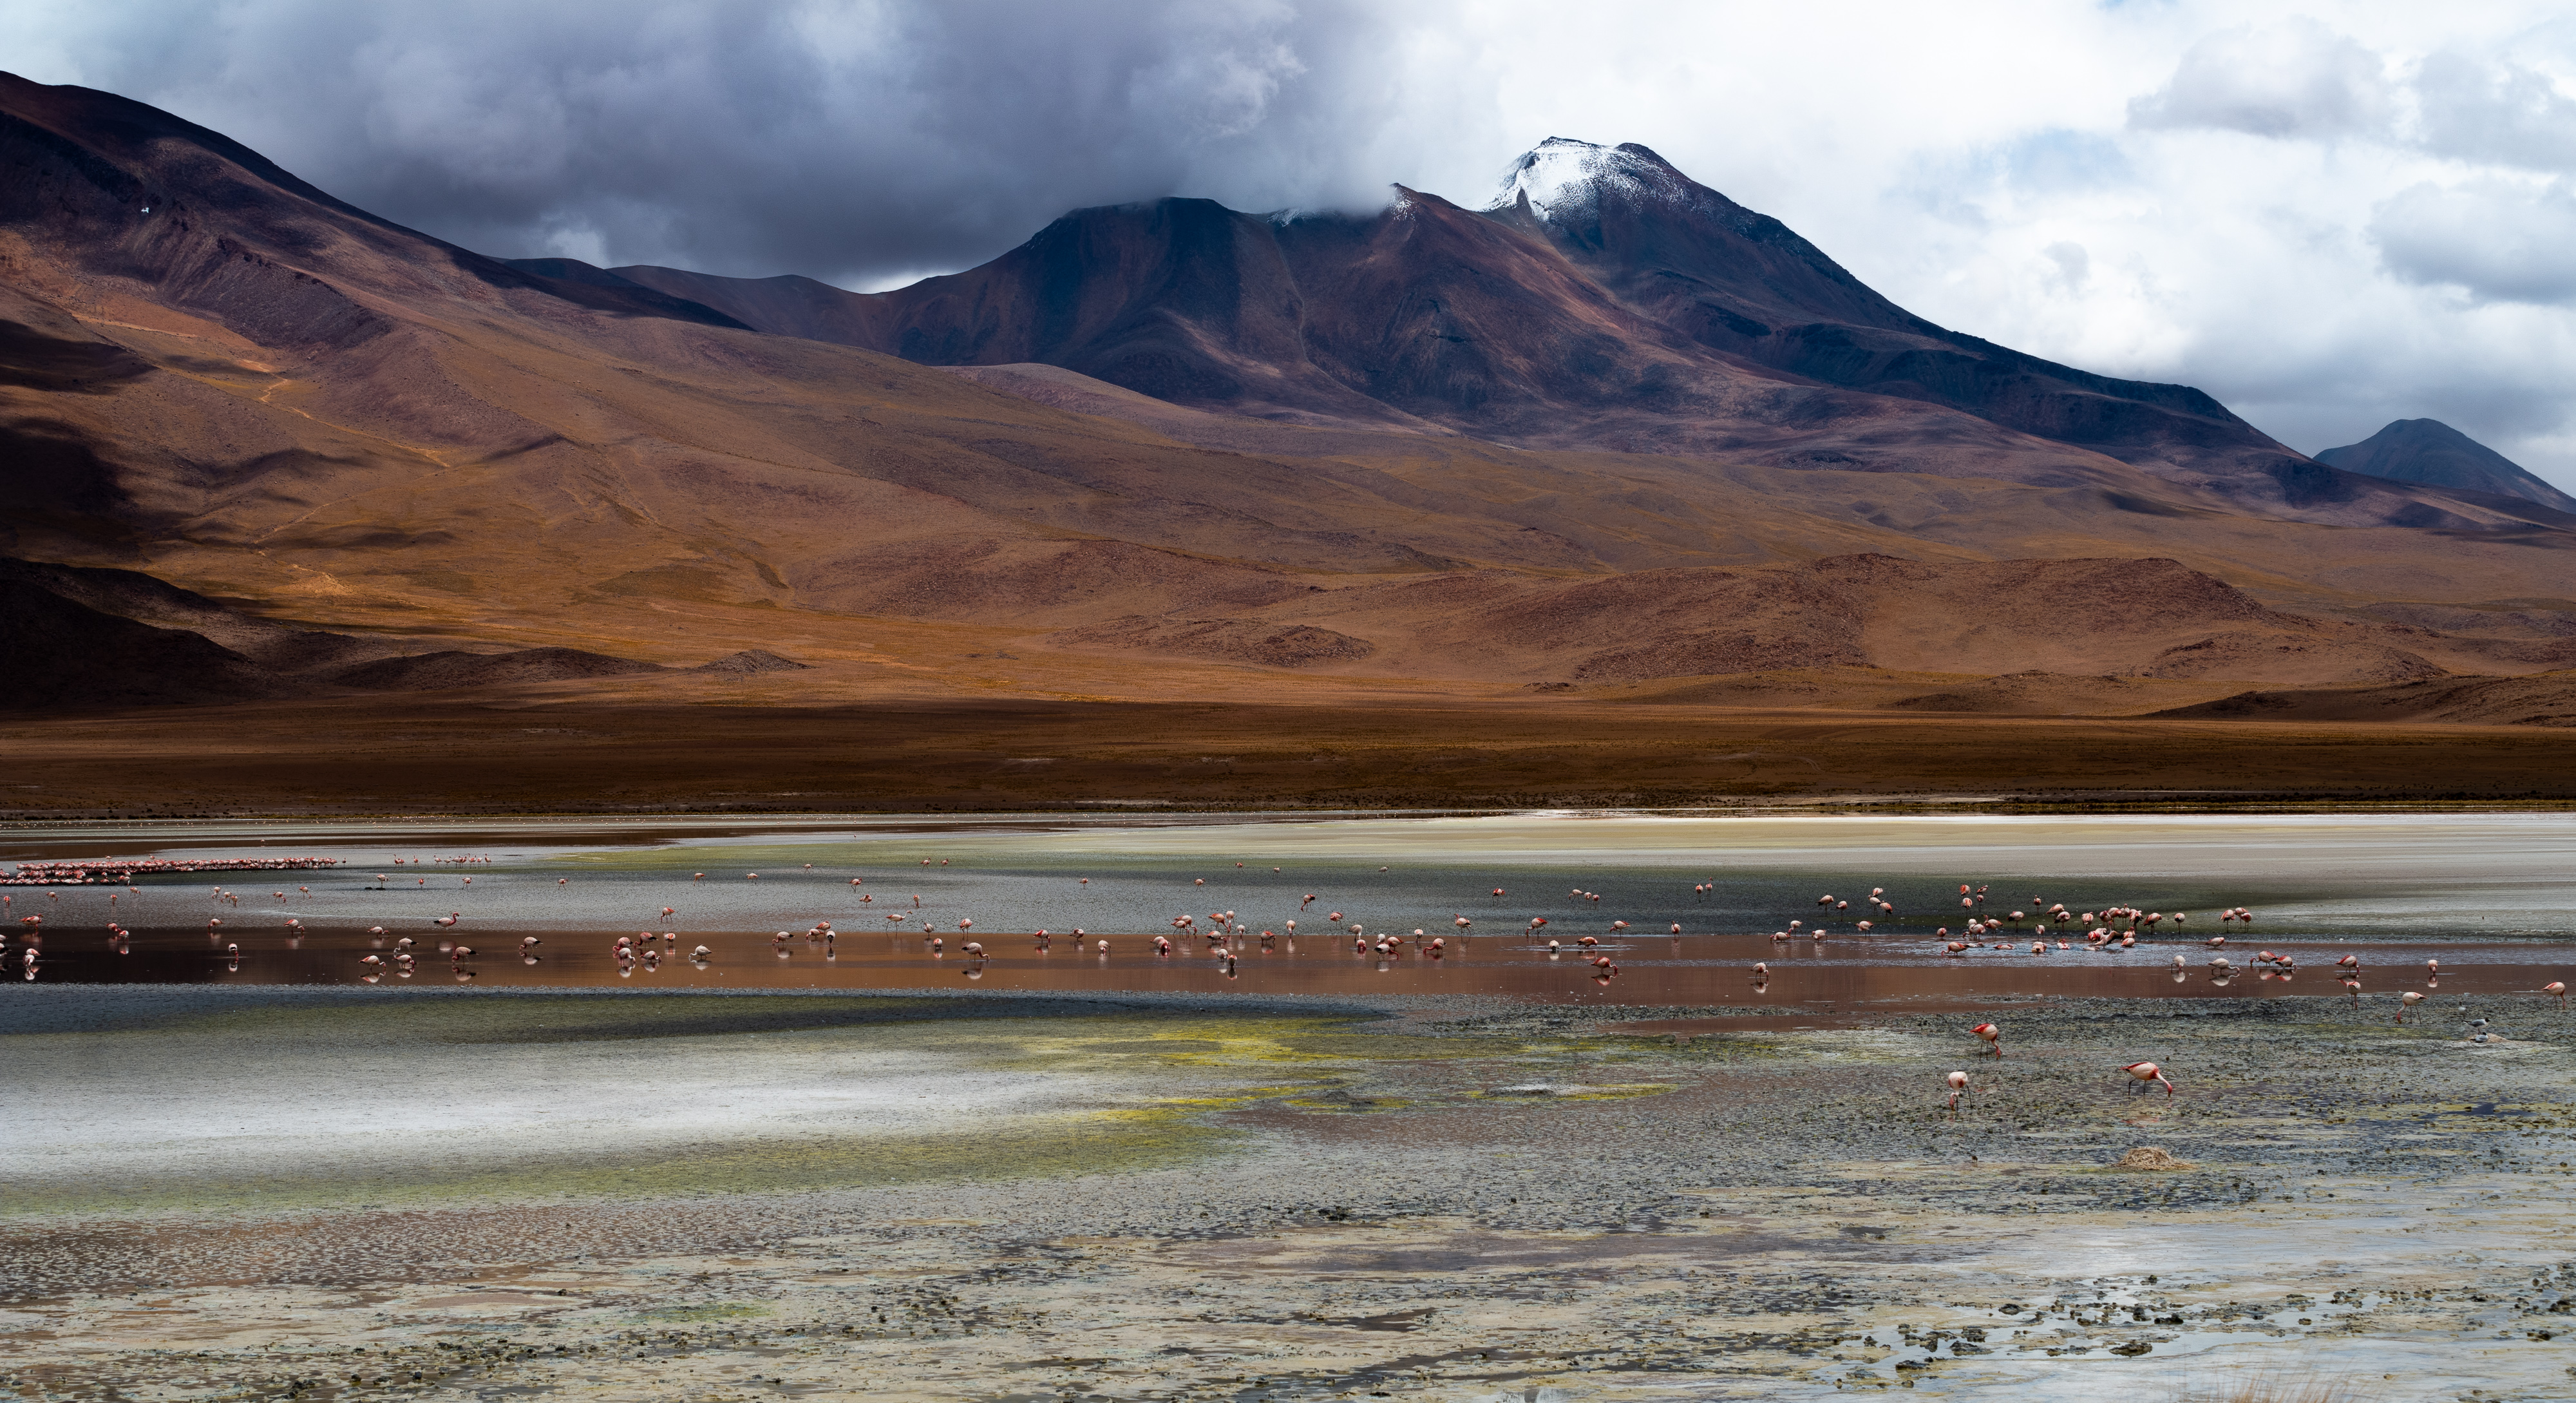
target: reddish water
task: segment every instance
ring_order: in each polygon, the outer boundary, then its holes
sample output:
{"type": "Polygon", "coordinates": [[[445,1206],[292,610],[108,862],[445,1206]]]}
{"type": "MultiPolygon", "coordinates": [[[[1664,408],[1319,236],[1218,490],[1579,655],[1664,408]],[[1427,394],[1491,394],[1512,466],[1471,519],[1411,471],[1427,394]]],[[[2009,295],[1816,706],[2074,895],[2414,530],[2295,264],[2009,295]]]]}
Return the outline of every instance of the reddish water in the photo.
{"type": "Polygon", "coordinates": [[[1203,940],[1176,941],[1171,955],[1156,955],[1150,935],[1110,935],[1111,952],[1061,936],[1042,952],[1027,934],[975,934],[988,958],[974,959],[952,938],[935,954],[920,935],[855,934],[826,943],[802,937],[777,945],[766,932],[685,935],[659,962],[615,960],[612,936],[594,932],[551,933],[524,959],[514,933],[467,935],[468,959],[440,953],[440,936],[419,941],[410,975],[396,972],[394,939],[319,933],[296,942],[266,934],[210,941],[201,930],[140,930],[117,952],[104,938],[53,933],[44,944],[37,977],[56,982],[352,983],[374,976],[380,985],[601,986],[641,989],[847,988],[1243,991],[1302,994],[1399,993],[1489,994],[1525,1000],[1833,1009],[1891,1006],[1962,1007],[2004,996],[2219,997],[2349,997],[2331,966],[2343,953],[2362,951],[2365,993],[2495,994],[2530,991],[2576,973],[2527,943],[2425,945],[2232,941],[2233,974],[2220,979],[2206,964],[2212,952],[2198,940],[2143,943],[2128,952],[1987,950],[1954,959],[1920,938],[1845,938],[1822,943],[1717,935],[1621,941],[1553,957],[1520,938],[1476,937],[1441,956],[1354,954],[1349,940],[1234,941],[1232,972],[1203,940]],[[2296,972],[2277,975],[2250,962],[2259,948],[2294,958],[2296,972]],[[2439,981],[2428,982],[2426,959],[2441,961],[2439,981]],[[1604,953],[1616,963],[1612,974],[1590,963],[1604,953]],[[702,964],[687,957],[701,943],[712,951],[702,964]]]}

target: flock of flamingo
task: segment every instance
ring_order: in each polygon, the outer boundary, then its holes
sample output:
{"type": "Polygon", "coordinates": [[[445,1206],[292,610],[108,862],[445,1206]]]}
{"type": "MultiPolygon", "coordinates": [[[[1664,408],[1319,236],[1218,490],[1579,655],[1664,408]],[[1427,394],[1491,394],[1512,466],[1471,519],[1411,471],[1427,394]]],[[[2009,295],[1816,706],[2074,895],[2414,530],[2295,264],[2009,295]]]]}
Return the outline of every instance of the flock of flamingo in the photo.
{"type": "MultiPolygon", "coordinates": [[[[1956,894],[1963,917],[1956,938],[1946,925],[1931,934],[1939,952],[1950,959],[2003,952],[2039,956],[2076,949],[2126,950],[2167,928],[2179,934],[2189,916],[2115,903],[2084,910],[2034,897],[2025,909],[1990,910],[1990,887],[1960,884],[1956,894]]],[[[1301,932],[1298,917],[1258,931],[1234,909],[1173,915],[1166,931],[1142,938],[1154,959],[1168,961],[1196,939],[1229,979],[1239,977],[1242,956],[1255,941],[1264,953],[1304,936],[1350,939],[1353,956],[1376,958],[1380,969],[1407,957],[1435,962],[1466,948],[1476,921],[1463,912],[1453,914],[1448,932],[1435,935],[1423,928],[1375,930],[1335,909],[1301,932]]],[[[135,878],[209,870],[297,870],[333,867],[334,859],[260,859],[244,861],[107,860],[19,867],[18,877],[61,876],[69,886],[114,880],[125,889],[109,895],[108,945],[113,954],[126,954],[132,933],[116,919],[119,898],[138,901],[145,895],[135,878]]],[[[1571,954],[1605,987],[1621,973],[1613,952],[1644,936],[1623,919],[1610,919],[1603,934],[1549,938],[1552,917],[1531,916],[1522,929],[1527,948],[1555,962],[1571,954]]],[[[1865,936],[1900,913],[1884,887],[1872,887],[1865,898],[1819,895],[1811,912],[1770,933],[1771,942],[1826,941],[1857,899],[1865,914],[1847,917],[1851,934],[1865,936]]],[[[677,930],[617,936],[606,952],[621,978],[679,959],[705,970],[718,956],[702,942],[682,954],[677,930]]],[[[379,924],[365,931],[373,949],[358,957],[361,983],[414,976],[425,953],[422,937],[395,934],[379,924]]],[[[918,925],[930,958],[946,959],[948,937],[918,895],[881,913],[891,927],[918,925]]],[[[2237,905],[2216,913],[2220,932],[2207,938],[2209,976],[2223,986],[2236,971],[2225,951],[2231,928],[2252,929],[2253,910],[2237,905]]],[[[35,980],[42,956],[44,913],[9,913],[21,944],[17,955],[25,980],[35,980]]],[[[957,917],[954,927],[965,978],[980,979],[994,954],[974,935],[974,918],[957,917]]],[[[459,940],[438,939],[435,948],[460,983],[474,978],[475,949],[459,940]]],[[[423,888],[429,879],[421,868],[486,865],[487,857],[393,858],[423,888]]],[[[2172,1096],[2175,1085],[2156,1062],[2140,1061],[2120,1068],[2138,1089],[2160,1085],[2172,1096]]],[[[2293,957],[2264,949],[2250,959],[2263,979],[2289,979],[2296,969],[2293,957]]],[[[1076,927],[1064,933],[1074,946],[1107,963],[1115,952],[1112,939],[1076,927]]],[[[842,932],[827,918],[801,932],[803,941],[832,959],[842,932]]],[[[205,930],[231,971],[242,966],[239,942],[223,941],[225,921],[210,915],[205,930]]],[[[2357,1005],[2361,994],[2362,959],[2346,953],[2334,971],[2357,1005]]],[[[1982,1022],[1969,1031],[1998,1059],[2003,1056],[2001,1029],[1982,1022]]],[[[1971,1081],[1963,1070],[1947,1073],[1948,1109],[1955,1112],[1971,1081]]],[[[520,936],[514,952],[529,966],[539,963],[540,937],[520,936]]],[[[769,941],[775,955],[787,959],[800,933],[779,929],[769,941]]],[[[864,877],[849,878],[850,895],[859,906],[877,905],[864,877]]],[[[241,894],[218,885],[207,896],[219,908],[238,909],[241,894]]],[[[1581,908],[1598,908],[1602,894],[1576,886],[1566,895],[1581,908]]],[[[1041,928],[1028,933],[1036,954],[1050,953],[1057,933],[1041,928]]],[[[456,909],[429,922],[436,932],[454,931],[467,917],[456,909]]],[[[2397,1023],[2427,995],[2408,989],[2398,997],[2397,1023]]],[[[290,947],[307,935],[299,916],[282,918],[290,947]]],[[[1757,994],[1767,988],[1768,962],[1754,962],[1750,971],[1757,994]]],[[[2538,991],[2565,1005],[2566,984],[2554,980],[2538,991]]],[[[2439,988],[2439,960],[2425,961],[2425,988],[2439,988]]],[[[2188,959],[2172,955],[2177,983],[2187,976],[2188,959]]],[[[396,877],[377,873],[372,890],[391,890],[396,877]]],[[[1305,917],[1320,898],[1307,892],[1296,908],[1305,917]]],[[[1694,885],[1692,895],[1706,898],[1718,888],[1714,882],[1694,885]]],[[[666,923],[679,913],[676,904],[662,904],[657,913],[666,923]]],[[[6,958],[8,929],[0,926],[0,958],[6,958]]],[[[1667,933],[1679,945],[1684,927],[1674,922],[1667,933]]],[[[15,894],[0,894],[0,912],[15,904],[15,894]]],[[[2493,1038],[2480,1019],[2474,1041],[2493,1038]]],[[[1495,885],[1488,895],[1501,902],[1508,889],[1495,885]]],[[[45,890],[47,902],[59,903],[61,892],[45,890]]],[[[474,883],[468,874],[459,878],[460,892],[474,883]]]]}

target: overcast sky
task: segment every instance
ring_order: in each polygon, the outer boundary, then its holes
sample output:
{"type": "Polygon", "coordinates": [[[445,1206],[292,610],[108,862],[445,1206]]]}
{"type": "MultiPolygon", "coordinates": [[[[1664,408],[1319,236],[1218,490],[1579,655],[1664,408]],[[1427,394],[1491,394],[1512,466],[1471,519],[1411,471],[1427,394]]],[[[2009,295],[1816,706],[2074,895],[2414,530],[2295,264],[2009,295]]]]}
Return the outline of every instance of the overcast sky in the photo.
{"type": "Polygon", "coordinates": [[[0,7],[0,68],[129,94],[235,136],[351,202],[486,253],[662,263],[739,275],[801,272],[865,290],[982,262],[1070,207],[1186,193],[1249,209],[1374,206],[1392,181],[1480,205],[1509,159],[1547,135],[1649,144],[1695,178],[1787,222],[1896,302],[1946,325],[2099,372],[2199,385],[2302,451],[2357,441],[2393,418],[2435,416],[2576,490],[2576,11],[2563,4],[2016,3],[1835,5],[1389,0],[985,0],[601,3],[561,0],[446,0],[434,6],[264,0],[185,4],[33,2],[0,7]]]}

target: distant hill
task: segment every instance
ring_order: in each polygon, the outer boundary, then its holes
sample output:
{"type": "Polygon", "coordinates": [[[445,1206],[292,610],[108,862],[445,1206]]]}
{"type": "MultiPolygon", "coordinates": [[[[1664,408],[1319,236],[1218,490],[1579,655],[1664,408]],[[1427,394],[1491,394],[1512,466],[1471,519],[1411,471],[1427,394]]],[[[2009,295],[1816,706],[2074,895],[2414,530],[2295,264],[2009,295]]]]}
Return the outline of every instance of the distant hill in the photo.
{"type": "Polygon", "coordinates": [[[2343,470],[2391,480],[2464,489],[2523,499],[2562,511],[2576,512],[2576,500],[2479,442],[2435,419],[2396,420],[2360,443],[2325,450],[2314,455],[2316,460],[2343,470]]]}

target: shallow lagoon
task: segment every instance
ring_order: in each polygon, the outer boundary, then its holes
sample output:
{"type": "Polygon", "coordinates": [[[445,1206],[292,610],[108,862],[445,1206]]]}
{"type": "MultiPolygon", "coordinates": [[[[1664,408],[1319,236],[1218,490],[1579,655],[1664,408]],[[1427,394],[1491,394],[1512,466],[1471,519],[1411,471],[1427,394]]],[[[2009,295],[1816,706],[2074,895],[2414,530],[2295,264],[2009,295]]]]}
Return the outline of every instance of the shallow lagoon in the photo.
{"type": "Polygon", "coordinates": [[[327,872],[214,874],[142,878],[137,894],[106,887],[10,888],[11,915],[45,915],[36,979],[72,982],[451,983],[707,988],[946,988],[1490,994],[1529,999],[1783,1007],[1939,1004],[2000,994],[2345,995],[2325,971],[2344,953],[2360,954],[2373,995],[2422,985],[2428,957],[2443,961],[2444,989],[2469,994],[2530,990],[2555,977],[2576,919],[2576,816],[2552,814],[2331,814],[2163,816],[1737,816],[1521,813],[1446,817],[1178,815],[960,820],[819,817],[730,821],[566,819],[502,823],[256,823],[30,828],[0,838],[6,858],[339,856],[327,872]],[[2029,922],[2007,923],[1968,958],[1943,957],[1939,931],[2060,901],[2079,911],[2117,904],[2176,914],[2126,951],[2065,950],[2031,955],[2029,922]],[[1354,951],[1351,924],[1449,939],[1441,957],[1354,951]],[[612,941],[646,931],[673,936],[660,963],[618,964],[612,941]],[[408,977],[361,963],[408,934],[423,951],[408,977]],[[1204,929],[1226,912],[1245,932],[1220,946],[1171,925],[1184,914],[1204,929]],[[2279,980],[2251,966],[2260,948],[2294,956],[2298,975],[2279,980]],[[2213,977],[2206,940],[2225,928],[2234,974],[2213,977]],[[2250,928],[2220,927],[2227,906],[2254,908],[2250,928]],[[1983,908],[1962,910],[1959,886],[1985,888],[1983,908]],[[436,952],[443,940],[475,951],[461,963],[436,952]],[[1610,983],[1588,962],[1602,952],[1618,964],[1610,983]],[[1863,905],[1884,888],[1894,916],[1863,905]]]}

